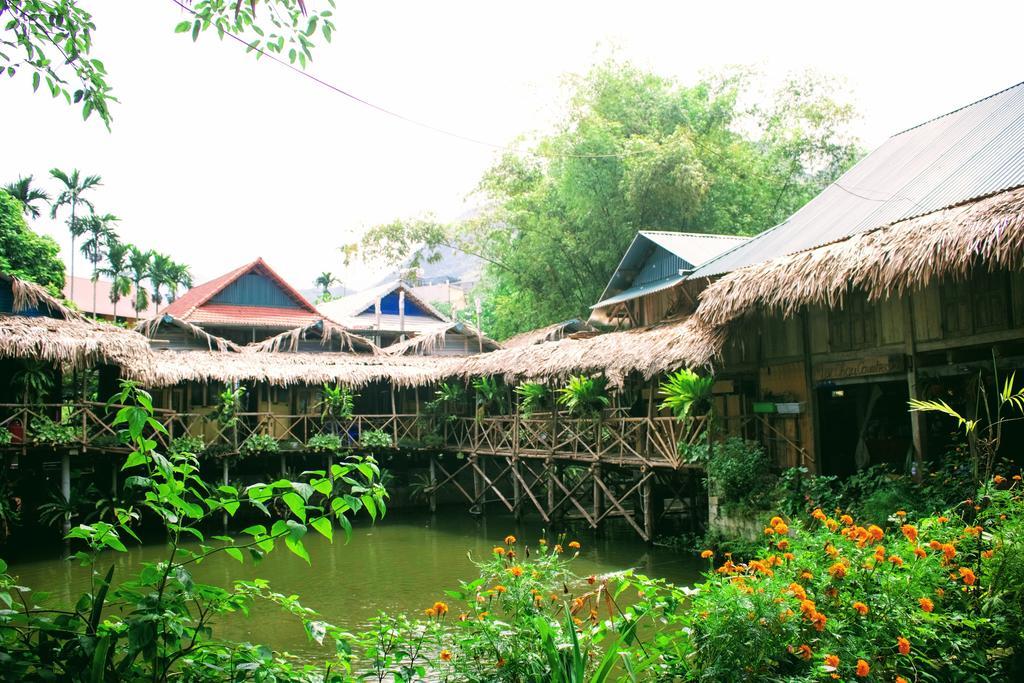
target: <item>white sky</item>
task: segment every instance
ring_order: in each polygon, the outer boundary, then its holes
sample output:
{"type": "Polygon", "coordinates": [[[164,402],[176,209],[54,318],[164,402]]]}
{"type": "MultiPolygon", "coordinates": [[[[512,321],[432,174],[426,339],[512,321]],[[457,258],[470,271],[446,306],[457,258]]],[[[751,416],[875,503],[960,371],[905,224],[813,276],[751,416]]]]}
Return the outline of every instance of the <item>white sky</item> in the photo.
{"type": "MultiPolygon", "coordinates": [[[[189,262],[199,283],[261,255],[296,287],[307,288],[321,270],[343,271],[337,246],[354,241],[372,224],[429,213],[448,220],[468,209],[465,200],[496,151],[415,127],[352,102],[266,60],[257,61],[237,44],[204,33],[197,44],[172,30],[183,14],[170,0],[80,1],[96,18],[95,55],[104,61],[118,97],[111,134],[95,119],[83,124],[79,110],[31,91],[29,78],[0,79],[0,182],[33,172],[41,180],[53,166],[103,175],[104,186],[92,195],[98,210],[121,216],[121,238],[189,262]]],[[[729,64],[759,64],[773,77],[810,67],[845,78],[863,117],[855,132],[870,149],[895,132],[1024,80],[1019,53],[1024,5],[1016,3],[820,2],[514,2],[338,2],[335,40],[315,51],[311,72],[370,101],[413,118],[499,145],[547,126],[559,112],[562,74],[582,72],[615,49],[616,56],[684,81],[729,64]]],[[[352,266],[343,274],[351,287],[371,282],[373,267],[352,266]]],[[[57,236],[67,256],[68,240],[64,226],[40,219],[34,228],[57,236]]]]}

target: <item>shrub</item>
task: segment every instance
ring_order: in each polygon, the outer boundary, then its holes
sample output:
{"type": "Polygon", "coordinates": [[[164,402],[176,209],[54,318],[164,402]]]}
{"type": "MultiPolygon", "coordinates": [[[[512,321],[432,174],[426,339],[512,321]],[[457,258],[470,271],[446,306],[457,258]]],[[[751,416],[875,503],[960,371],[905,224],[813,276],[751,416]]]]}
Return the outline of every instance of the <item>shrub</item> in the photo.
{"type": "Polygon", "coordinates": [[[383,430],[376,429],[363,431],[360,435],[359,442],[361,446],[371,449],[378,448],[388,448],[392,447],[392,436],[383,430]]]}
{"type": "Polygon", "coordinates": [[[570,377],[566,386],[557,390],[556,395],[557,404],[566,408],[570,415],[576,417],[595,417],[609,404],[609,399],[605,392],[606,381],[604,377],[594,378],[581,375],[570,377]]]}
{"type": "Polygon", "coordinates": [[[757,507],[765,496],[771,484],[771,463],[763,448],[754,441],[746,441],[737,437],[731,437],[711,446],[706,464],[706,471],[709,490],[718,495],[724,503],[734,505],[757,507]]]}
{"type": "Polygon", "coordinates": [[[550,394],[549,390],[545,385],[534,382],[525,382],[515,386],[515,392],[520,398],[520,407],[523,417],[529,418],[536,412],[546,407],[550,394]]]}
{"type": "Polygon", "coordinates": [[[335,434],[318,434],[309,438],[306,445],[307,449],[313,452],[322,453],[339,453],[342,449],[342,442],[341,437],[335,434]]]}
{"type": "Polygon", "coordinates": [[[168,448],[168,453],[174,455],[186,453],[193,454],[199,454],[203,453],[205,446],[203,439],[197,436],[191,436],[188,435],[179,437],[172,440],[168,448]]]}
{"type": "Polygon", "coordinates": [[[80,437],[80,432],[76,426],[55,421],[47,416],[40,416],[31,418],[30,427],[30,440],[36,443],[43,444],[55,447],[66,445],[76,442],[80,437]]]}
{"type": "Polygon", "coordinates": [[[280,451],[279,443],[274,437],[264,434],[252,434],[243,441],[239,448],[240,455],[246,456],[257,454],[272,454],[280,451]]]}

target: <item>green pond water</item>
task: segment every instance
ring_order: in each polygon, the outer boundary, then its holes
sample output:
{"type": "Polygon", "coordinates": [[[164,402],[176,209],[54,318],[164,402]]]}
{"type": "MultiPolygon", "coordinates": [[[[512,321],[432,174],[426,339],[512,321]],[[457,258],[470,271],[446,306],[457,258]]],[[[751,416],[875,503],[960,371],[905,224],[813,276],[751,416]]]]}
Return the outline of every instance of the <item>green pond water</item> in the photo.
{"type": "MultiPolygon", "coordinates": [[[[225,585],[236,579],[266,578],[276,592],[299,595],[303,604],[318,611],[325,620],[355,632],[380,612],[417,614],[438,599],[444,599],[443,589],[457,587],[459,581],[475,578],[477,572],[466,553],[482,559],[508,532],[534,547],[542,532],[541,526],[516,525],[513,519],[495,516],[477,520],[461,510],[435,514],[391,514],[378,524],[357,526],[348,545],[339,531],[333,545],[314,533],[305,538],[313,566],[288,552],[282,544],[258,566],[240,564],[224,554],[215,555],[194,569],[196,580],[225,585]]],[[[598,538],[584,533],[578,538],[584,547],[573,565],[573,572],[582,576],[607,573],[630,568],[683,585],[694,582],[705,563],[687,553],[645,545],[626,529],[612,530],[598,538]]],[[[228,615],[214,629],[220,636],[261,643],[302,656],[316,657],[321,648],[308,640],[298,620],[266,604],[252,611],[249,616],[228,615]]],[[[55,601],[69,603],[88,586],[88,571],[54,557],[19,561],[8,548],[9,571],[23,585],[52,592],[55,601]]],[[[133,548],[126,554],[110,554],[117,565],[114,575],[124,577],[141,561],[155,561],[165,557],[165,548],[159,544],[133,548]]]]}

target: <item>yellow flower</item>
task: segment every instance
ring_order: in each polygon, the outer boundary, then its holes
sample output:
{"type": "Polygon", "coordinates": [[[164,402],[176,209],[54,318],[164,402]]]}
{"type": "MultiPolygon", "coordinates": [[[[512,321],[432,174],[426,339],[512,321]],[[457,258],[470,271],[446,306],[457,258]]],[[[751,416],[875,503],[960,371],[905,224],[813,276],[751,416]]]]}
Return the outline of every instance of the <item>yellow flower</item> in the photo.
{"type": "Polygon", "coordinates": [[[517,540],[515,536],[513,535],[507,535],[504,540],[505,544],[510,546],[515,544],[517,540]]]}
{"type": "Polygon", "coordinates": [[[505,554],[505,549],[499,546],[492,549],[492,553],[501,556],[505,554]]]}
{"type": "Polygon", "coordinates": [[[712,550],[707,549],[702,551],[700,555],[702,559],[707,559],[712,558],[714,554],[712,550]]]}
{"type": "Polygon", "coordinates": [[[577,541],[573,541],[569,542],[568,547],[571,549],[577,550],[581,548],[581,544],[577,541]]]}
{"type": "Polygon", "coordinates": [[[560,554],[563,552],[563,548],[561,544],[556,544],[553,549],[555,554],[560,554]]]}
{"type": "Polygon", "coordinates": [[[440,653],[440,659],[446,662],[451,661],[452,657],[452,653],[446,649],[442,649],[440,653]]]}

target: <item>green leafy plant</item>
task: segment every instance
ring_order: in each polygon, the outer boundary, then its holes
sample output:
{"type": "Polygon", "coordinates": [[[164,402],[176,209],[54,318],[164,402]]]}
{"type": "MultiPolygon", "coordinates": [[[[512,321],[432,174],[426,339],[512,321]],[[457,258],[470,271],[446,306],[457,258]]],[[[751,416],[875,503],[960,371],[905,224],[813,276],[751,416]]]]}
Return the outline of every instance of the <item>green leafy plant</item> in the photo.
{"type": "Polygon", "coordinates": [[[424,404],[425,410],[430,414],[444,418],[454,418],[459,407],[465,398],[465,390],[461,385],[450,382],[442,382],[435,392],[435,398],[429,401],[424,404]]]}
{"type": "Polygon", "coordinates": [[[149,395],[130,382],[123,382],[114,402],[120,405],[111,424],[124,428],[133,450],[124,460],[125,486],[139,496],[140,503],[114,508],[110,518],[76,526],[65,536],[75,551],[72,556],[84,574],[85,591],[68,602],[17,585],[0,560],[0,601],[8,608],[0,611],[0,646],[4,677],[32,680],[102,681],[241,680],[258,670],[260,680],[339,681],[347,678],[352,637],[301,605],[297,597],[275,593],[265,580],[236,581],[224,586],[197,581],[191,570],[208,557],[222,553],[240,562],[260,560],[281,545],[308,563],[311,559],[302,538],[312,531],[333,542],[335,522],[350,536],[350,516],[365,509],[374,520],[385,513],[386,492],[377,483],[379,469],[371,458],[350,458],[327,471],[308,471],[300,482],[283,479],[242,489],[227,485],[212,486],[201,479],[198,459],[190,452],[167,456],[156,451],[156,434],[166,434],[164,426],[154,418],[149,395]],[[299,663],[266,647],[228,641],[213,630],[224,614],[249,610],[256,601],[272,603],[299,620],[314,641],[333,644],[325,650],[326,666],[299,663]],[[127,551],[126,543],[141,542],[132,527],[145,520],[161,525],[167,534],[166,556],[158,561],[123,564],[110,555],[127,551]],[[266,518],[240,531],[237,537],[221,535],[207,537],[203,530],[226,515],[230,520],[243,510],[266,518]],[[115,579],[116,572],[131,573],[115,579]]]}
{"type": "Polygon", "coordinates": [[[188,453],[196,455],[203,453],[206,447],[202,437],[186,435],[178,437],[172,440],[168,448],[168,454],[173,455],[188,453]]]}
{"type": "MultiPolygon", "coordinates": [[[[771,469],[771,461],[760,444],[735,437],[731,437],[702,448],[708,452],[705,463],[709,492],[714,492],[725,505],[755,507],[767,502],[767,495],[773,484],[771,469]]],[[[702,447],[696,446],[695,451],[702,447]]]]}
{"type": "Polygon", "coordinates": [[[13,434],[6,426],[0,428],[0,446],[5,446],[11,444],[13,438],[13,434]]]}
{"type": "Polygon", "coordinates": [[[32,360],[26,360],[21,369],[14,373],[11,380],[12,384],[22,396],[25,403],[30,406],[36,406],[44,404],[54,387],[54,379],[51,367],[42,361],[32,360]]]}
{"type": "Polygon", "coordinates": [[[505,412],[505,391],[496,378],[488,376],[483,376],[473,379],[472,384],[475,395],[476,415],[478,419],[490,414],[501,414],[505,412]]]}
{"type": "Polygon", "coordinates": [[[67,500],[58,488],[52,488],[48,491],[47,502],[40,505],[37,512],[39,520],[46,526],[59,529],[64,523],[86,518],[93,509],[99,497],[99,491],[90,483],[80,479],[73,482],[70,491],[70,495],[67,500]]]}
{"type": "Polygon", "coordinates": [[[693,410],[703,408],[711,392],[711,388],[714,383],[714,378],[710,376],[702,377],[693,371],[685,368],[673,373],[669,374],[659,386],[659,395],[664,399],[659,406],[659,410],[670,410],[677,419],[682,420],[686,419],[693,410]]]}
{"type": "Polygon", "coordinates": [[[248,436],[239,447],[239,451],[241,455],[246,456],[261,454],[271,454],[278,453],[280,449],[280,444],[272,435],[255,433],[248,436]]]}
{"type": "Polygon", "coordinates": [[[523,382],[515,387],[515,392],[520,398],[520,407],[523,417],[529,418],[536,412],[548,407],[548,402],[550,398],[550,391],[546,385],[534,382],[523,382]]]}
{"type": "Polygon", "coordinates": [[[245,386],[239,386],[235,388],[227,388],[218,395],[218,403],[213,413],[214,417],[222,428],[227,428],[234,427],[238,421],[238,415],[242,400],[246,392],[245,386]]]}
{"type": "Polygon", "coordinates": [[[601,410],[609,405],[610,401],[605,392],[606,379],[602,377],[596,378],[579,375],[571,377],[565,387],[557,389],[556,402],[567,410],[571,416],[578,417],[595,417],[600,414],[601,410]]]}
{"type": "Polygon", "coordinates": [[[29,433],[31,442],[54,447],[64,446],[79,441],[81,436],[79,427],[75,425],[56,421],[48,416],[43,415],[31,418],[29,433]]]}
{"type": "Polygon", "coordinates": [[[359,442],[362,447],[370,449],[376,449],[391,448],[393,445],[391,434],[383,430],[375,429],[373,430],[365,430],[360,435],[359,442]]]}
{"type": "Polygon", "coordinates": [[[309,438],[306,444],[307,450],[318,453],[340,453],[343,448],[341,437],[336,434],[318,434],[309,438]]]}
{"type": "Polygon", "coordinates": [[[340,423],[350,419],[354,411],[354,401],[357,395],[347,388],[339,383],[332,387],[325,383],[322,388],[321,400],[316,406],[324,420],[332,425],[336,430],[340,423]]]}

